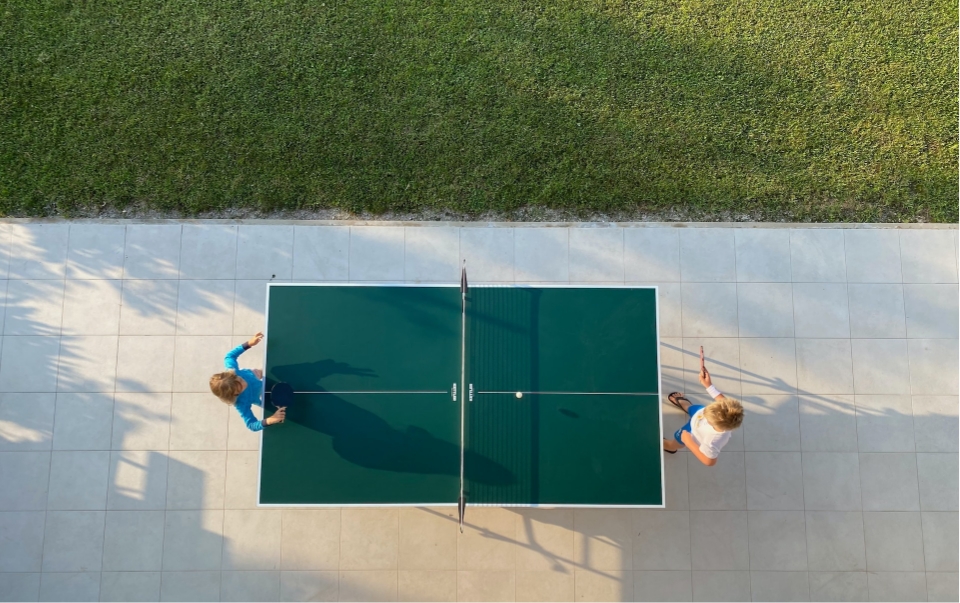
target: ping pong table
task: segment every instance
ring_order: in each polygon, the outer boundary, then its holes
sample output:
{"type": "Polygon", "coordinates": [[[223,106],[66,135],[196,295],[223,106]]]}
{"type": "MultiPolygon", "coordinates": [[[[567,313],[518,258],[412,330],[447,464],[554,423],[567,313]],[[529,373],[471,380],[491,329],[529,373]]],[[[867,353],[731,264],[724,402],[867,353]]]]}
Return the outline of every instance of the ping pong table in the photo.
{"type": "Polygon", "coordinates": [[[664,496],[657,291],[655,287],[503,286],[467,286],[465,271],[461,285],[269,284],[267,291],[264,414],[274,414],[270,390],[278,383],[290,384],[295,392],[284,422],[261,431],[259,506],[459,506],[461,522],[466,505],[515,506],[664,507],[664,496]]]}

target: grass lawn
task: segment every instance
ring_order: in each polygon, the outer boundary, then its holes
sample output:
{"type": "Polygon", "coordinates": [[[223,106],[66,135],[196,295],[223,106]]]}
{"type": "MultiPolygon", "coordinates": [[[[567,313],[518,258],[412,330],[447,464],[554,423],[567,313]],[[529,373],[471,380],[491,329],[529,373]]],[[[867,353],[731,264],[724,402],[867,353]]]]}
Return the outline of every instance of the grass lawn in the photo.
{"type": "Polygon", "coordinates": [[[0,0],[0,216],[75,215],[137,206],[185,216],[237,207],[265,211],[333,208],[358,213],[447,211],[469,216],[545,207],[572,215],[681,213],[691,219],[745,216],[768,220],[958,222],[958,93],[957,2],[950,0],[741,0],[552,0],[0,0]]]}

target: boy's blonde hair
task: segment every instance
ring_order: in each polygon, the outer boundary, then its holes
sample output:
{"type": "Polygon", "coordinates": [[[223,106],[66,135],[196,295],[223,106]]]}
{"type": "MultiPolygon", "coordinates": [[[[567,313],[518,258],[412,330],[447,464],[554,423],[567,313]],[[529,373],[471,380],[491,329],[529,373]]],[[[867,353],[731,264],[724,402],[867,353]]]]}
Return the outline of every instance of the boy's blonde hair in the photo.
{"type": "Polygon", "coordinates": [[[223,372],[215,374],[210,378],[209,385],[212,393],[225,403],[233,405],[243,388],[243,380],[232,370],[228,370],[223,372]]]}
{"type": "Polygon", "coordinates": [[[704,415],[708,421],[714,428],[725,431],[731,431],[740,427],[743,421],[744,413],[742,405],[738,400],[730,398],[725,397],[708,405],[704,410],[704,415]]]}

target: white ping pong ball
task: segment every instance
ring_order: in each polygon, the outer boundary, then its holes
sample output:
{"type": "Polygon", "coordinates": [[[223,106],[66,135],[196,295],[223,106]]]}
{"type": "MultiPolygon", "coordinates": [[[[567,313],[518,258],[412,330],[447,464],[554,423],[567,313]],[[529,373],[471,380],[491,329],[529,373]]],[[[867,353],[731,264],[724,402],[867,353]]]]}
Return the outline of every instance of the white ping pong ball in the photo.
{"type": "Polygon", "coordinates": [[[522,392],[516,392],[516,398],[522,398],[523,396],[522,392]]]}

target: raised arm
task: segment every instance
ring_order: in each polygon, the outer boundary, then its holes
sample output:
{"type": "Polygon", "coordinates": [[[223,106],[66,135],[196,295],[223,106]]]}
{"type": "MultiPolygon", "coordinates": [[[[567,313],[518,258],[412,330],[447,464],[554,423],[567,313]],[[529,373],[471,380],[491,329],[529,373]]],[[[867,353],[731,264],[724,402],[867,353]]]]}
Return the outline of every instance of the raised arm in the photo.
{"type": "Polygon", "coordinates": [[[263,332],[258,332],[248,341],[230,350],[226,355],[224,359],[225,368],[235,370],[239,370],[237,359],[243,352],[259,343],[263,338],[263,332]]]}

